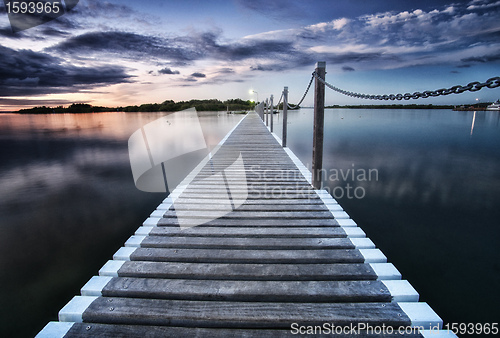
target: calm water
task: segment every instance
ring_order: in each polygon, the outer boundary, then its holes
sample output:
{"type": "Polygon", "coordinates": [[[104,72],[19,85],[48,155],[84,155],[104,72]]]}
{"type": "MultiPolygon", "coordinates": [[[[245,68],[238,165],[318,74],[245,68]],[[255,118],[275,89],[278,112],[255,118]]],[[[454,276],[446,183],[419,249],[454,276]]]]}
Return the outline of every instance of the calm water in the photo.
{"type": "MultiPolygon", "coordinates": [[[[349,198],[345,195],[337,200],[399,270],[421,295],[421,300],[429,303],[446,322],[499,322],[500,284],[500,112],[457,112],[445,110],[325,110],[324,167],[330,175],[324,186],[339,197],[349,183],[351,187],[358,187],[358,197],[364,191],[364,199],[349,198]],[[349,169],[359,172],[377,169],[378,181],[373,174],[371,180],[351,176],[344,180],[340,174],[342,170],[346,174],[349,169]]],[[[310,169],[312,155],[312,108],[288,113],[288,145],[310,169]]],[[[276,133],[281,136],[282,121],[278,118],[276,133]]]]}
{"type": "MultiPolygon", "coordinates": [[[[421,300],[427,302],[448,322],[498,322],[500,271],[498,248],[500,241],[500,114],[494,112],[462,112],[432,110],[326,110],[324,166],[329,173],[340,173],[337,178],[330,175],[325,187],[338,195],[349,184],[365,194],[362,199],[338,198],[342,206],[421,294],[421,300]],[[340,176],[348,170],[377,170],[378,176],[368,180],[340,176]]],[[[134,186],[128,158],[127,141],[133,131],[165,114],[105,113],[76,115],[0,115],[0,277],[0,321],[0,337],[33,336],[50,320],[56,320],[58,312],[102,266],[166,196],[138,191],[134,186]]],[[[312,142],[312,109],[289,113],[289,145],[305,164],[310,165],[312,142]]],[[[215,145],[242,117],[211,113],[200,118],[209,145],[215,145]]],[[[281,121],[276,122],[278,136],[281,121]]]]}
{"type": "MultiPolygon", "coordinates": [[[[145,124],[167,114],[161,113],[102,113],[70,115],[0,115],[0,237],[0,337],[26,337],[35,335],[49,320],[57,320],[57,313],[103,265],[142,223],[163,199],[166,195],[141,192],[135,188],[128,158],[128,139],[132,133],[145,124]]],[[[216,145],[243,116],[201,112],[199,120],[209,147],[216,145]]],[[[193,116],[184,113],[185,123],[178,129],[189,128],[193,116]]],[[[194,168],[199,159],[191,163],[194,168]]],[[[192,169],[186,166],[186,174],[192,169]]]]}

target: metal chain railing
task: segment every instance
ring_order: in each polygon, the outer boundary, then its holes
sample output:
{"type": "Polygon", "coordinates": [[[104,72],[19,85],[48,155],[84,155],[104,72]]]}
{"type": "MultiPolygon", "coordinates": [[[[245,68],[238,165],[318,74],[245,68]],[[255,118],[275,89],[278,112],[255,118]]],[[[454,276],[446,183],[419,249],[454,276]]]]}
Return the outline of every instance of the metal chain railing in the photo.
{"type": "Polygon", "coordinates": [[[280,105],[283,98],[283,93],[282,93],[280,98],[277,104],[277,108],[279,111],[279,105],[280,105]]]}
{"type": "Polygon", "coordinates": [[[288,109],[296,109],[300,108],[300,105],[303,101],[308,93],[309,90],[311,86],[314,79],[316,73],[314,71],[312,75],[312,76],[308,85],[300,101],[293,107],[289,106],[291,105],[287,103],[288,109]]]}
{"type": "Polygon", "coordinates": [[[485,82],[472,82],[464,86],[458,85],[448,88],[444,88],[436,90],[401,94],[377,95],[361,94],[340,89],[330,84],[323,79],[314,71],[312,75],[331,89],[339,93],[352,97],[364,99],[379,100],[406,100],[424,98],[442,96],[452,94],[460,94],[466,91],[475,92],[480,90],[485,87],[490,88],[495,88],[500,87],[500,77],[494,77],[489,79],[485,82]]]}

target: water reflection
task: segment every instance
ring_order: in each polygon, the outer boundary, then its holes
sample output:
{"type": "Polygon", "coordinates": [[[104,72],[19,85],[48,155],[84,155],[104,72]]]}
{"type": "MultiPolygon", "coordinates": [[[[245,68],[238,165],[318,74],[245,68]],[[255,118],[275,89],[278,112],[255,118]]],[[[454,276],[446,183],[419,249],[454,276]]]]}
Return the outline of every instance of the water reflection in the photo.
{"type": "MultiPolygon", "coordinates": [[[[339,202],[359,224],[421,294],[421,299],[428,302],[448,322],[482,322],[493,321],[500,295],[494,285],[500,281],[500,266],[497,248],[500,244],[500,231],[498,227],[500,196],[500,138],[499,113],[491,111],[459,112],[443,110],[335,110],[325,111],[324,169],[347,170],[354,167],[366,170],[377,169],[380,179],[371,181],[331,180],[324,182],[329,191],[349,184],[353,187],[362,187],[367,193],[363,199],[340,197],[339,202]],[[489,283],[484,284],[473,276],[480,276],[489,283]],[[464,294],[463,289],[475,291],[464,294]]],[[[303,109],[289,114],[288,145],[310,169],[312,154],[312,110],[303,109]]],[[[281,124],[275,123],[277,134],[281,134],[281,124]]]]}
{"type": "MultiPolygon", "coordinates": [[[[50,320],[56,320],[58,312],[100,268],[149,215],[165,196],[161,194],[144,193],[135,188],[128,158],[127,142],[130,135],[141,126],[167,114],[163,113],[101,113],[97,114],[27,115],[0,115],[0,184],[2,191],[0,199],[0,296],[2,303],[0,310],[0,337],[33,336],[50,320]]],[[[208,145],[214,147],[242,116],[200,112],[199,119],[208,145]]],[[[182,128],[189,128],[189,116],[181,116],[185,123],[176,130],[182,138],[182,128]]],[[[183,172],[187,174],[198,162],[184,164],[183,172]]]]}

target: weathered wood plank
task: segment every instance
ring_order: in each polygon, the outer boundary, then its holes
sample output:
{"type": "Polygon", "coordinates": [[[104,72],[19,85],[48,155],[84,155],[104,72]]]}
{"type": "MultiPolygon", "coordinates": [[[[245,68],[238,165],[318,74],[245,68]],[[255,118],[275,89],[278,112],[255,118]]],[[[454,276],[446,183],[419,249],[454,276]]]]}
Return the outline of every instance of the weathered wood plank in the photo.
{"type": "MultiPolygon", "coordinates": [[[[266,205],[304,205],[304,199],[294,199],[290,198],[285,200],[275,199],[247,199],[242,206],[251,205],[265,206],[266,205]]],[[[185,198],[180,198],[175,201],[176,204],[188,205],[193,204],[205,204],[212,205],[216,204],[213,200],[196,198],[191,199],[185,198]]],[[[307,204],[310,205],[316,204],[317,205],[323,205],[324,203],[319,197],[307,199],[307,204]]]]}
{"type": "MultiPolygon", "coordinates": [[[[316,211],[312,212],[302,211],[255,211],[235,210],[221,217],[218,217],[220,213],[205,211],[202,213],[195,211],[190,211],[186,210],[181,212],[182,218],[195,218],[200,219],[207,218],[232,218],[236,219],[241,218],[259,219],[266,218],[268,219],[275,218],[287,220],[294,219],[330,219],[333,215],[328,211],[316,211]]],[[[164,218],[177,217],[176,211],[168,210],[163,215],[164,218]]]]}
{"type": "Polygon", "coordinates": [[[278,238],[282,237],[287,238],[320,238],[324,237],[331,238],[347,237],[345,231],[340,227],[330,227],[316,228],[312,227],[304,228],[282,227],[269,228],[253,227],[195,227],[181,230],[179,227],[168,227],[162,226],[160,227],[153,227],[149,233],[150,236],[174,236],[187,237],[191,236],[216,237],[236,237],[259,238],[278,238]]]}
{"type": "Polygon", "coordinates": [[[383,325],[397,327],[410,325],[411,321],[396,303],[293,303],[259,302],[188,301],[178,300],[148,299],[105,297],[99,297],[89,306],[82,316],[84,321],[90,323],[96,323],[181,326],[196,327],[247,328],[264,328],[289,329],[292,323],[300,323],[304,325],[322,325],[326,322],[333,322],[337,325],[347,325],[361,323],[366,323],[372,325],[383,325]]]}
{"type": "MultiPolygon", "coordinates": [[[[253,226],[258,227],[280,227],[284,226],[289,227],[338,227],[337,223],[335,222],[333,218],[326,219],[293,219],[289,220],[279,219],[238,219],[238,223],[233,220],[235,219],[229,219],[219,218],[199,225],[198,219],[193,218],[193,223],[201,227],[219,226],[236,227],[249,227],[253,226]]],[[[161,218],[156,225],[161,226],[172,226],[179,227],[178,219],[174,218],[161,218]]],[[[185,226],[189,223],[186,219],[185,226]]]]}
{"type": "Polygon", "coordinates": [[[250,263],[246,264],[224,263],[182,263],[170,262],[126,261],[118,271],[118,276],[127,277],[196,279],[202,279],[209,280],[213,279],[238,280],[266,280],[271,281],[304,280],[328,281],[342,280],[346,281],[351,280],[377,280],[377,275],[369,264],[360,263],[342,264],[270,264],[250,263]]]}
{"type": "Polygon", "coordinates": [[[355,247],[349,239],[345,238],[261,238],[207,237],[178,237],[156,236],[146,236],[139,246],[145,248],[176,248],[199,249],[237,249],[246,250],[265,249],[269,250],[286,249],[302,250],[306,249],[311,250],[338,249],[354,249],[355,247]]]}
{"type": "MultiPolygon", "coordinates": [[[[243,211],[247,212],[252,211],[277,211],[281,212],[286,211],[290,212],[295,211],[295,212],[302,211],[322,211],[329,212],[329,208],[324,205],[318,204],[266,204],[262,205],[254,204],[243,204],[236,209],[236,211],[243,211]]],[[[196,211],[225,210],[225,207],[218,204],[194,204],[177,203],[176,201],[175,205],[171,206],[169,210],[196,211]]]]}
{"type": "Polygon", "coordinates": [[[118,297],[158,299],[212,301],[216,300],[225,301],[258,302],[306,302],[310,303],[349,302],[390,302],[392,297],[386,286],[381,281],[247,281],[168,279],[163,279],[118,277],[112,279],[101,291],[104,297],[118,297]]]}
{"type": "Polygon", "coordinates": [[[240,250],[218,249],[175,249],[153,248],[137,248],[130,257],[130,260],[145,261],[186,262],[213,263],[277,263],[281,264],[321,263],[364,263],[365,259],[359,251],[350,249],[334,250],[330,249],[326,250],[240,250]]]}
{"type": "MultiPolygon", "coordinates": [[[[75,323],[64,338],[70,338],[107,337],[111,338],[120,337],[135,337],[139,338],[150,337],[180,337],[205,338],[209,337],[226,338],[275,338],[296,337],[298,334],[292,334],[291,327],[279,330],[267,329],[232,329],[210,328],[184,327],[159,326],[147,325],[124,325],[75,323]]],[[[377,334],[361,331],[355,336],[362,338],[416,337],[423,337],[419,334],[377,334]]],[[[331,337],[332,335],[325,330],[321,335],[317,329],[318,333],[313,336],[318,337],[331,337]]],[[[342,338],[352,337],[352,334],[335,334],[335,337],[342,338]]]]}

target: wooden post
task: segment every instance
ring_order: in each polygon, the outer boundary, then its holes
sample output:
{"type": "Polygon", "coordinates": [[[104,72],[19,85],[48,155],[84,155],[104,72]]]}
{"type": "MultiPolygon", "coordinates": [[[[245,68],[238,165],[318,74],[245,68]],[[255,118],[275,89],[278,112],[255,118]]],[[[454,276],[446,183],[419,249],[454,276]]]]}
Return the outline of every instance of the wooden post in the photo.
{"type": "Polygon", "coordinates": [[[272,134],[273,131],[273,117],[274,113],[273,100],[273,95],[271,95],[270,98],[270,106],[271,110],[270,114],[271,112],[270,121],[270,130],[272,134]]]}
{"type": "MultiPolygon", "coordinates": [[[[322,185],[322,169],[323,151],[324,129],[324,111],[325,89],[324,83],[315,78],[314,108],[314,118],[313,141],[312,177],[312,184],[315,189],[321,189],[322,185]]],[[[321,79],[325,79],[326,73],[326,62],[317,62],[315,71],[321,79]]]]}
{"type": "Polygon", "coordinates": [[[288,87],[284,87],[283,96],[283,122],[282,141],[282,147],[286,147],[287,145],[287,122],[288,92],[288,87]]]}
{"type": "Polygon", "coordinates": [[[265,103],[266,101],[266,126],[269,126],[269,109],[268,100],[267,97],[265,103]]]}

